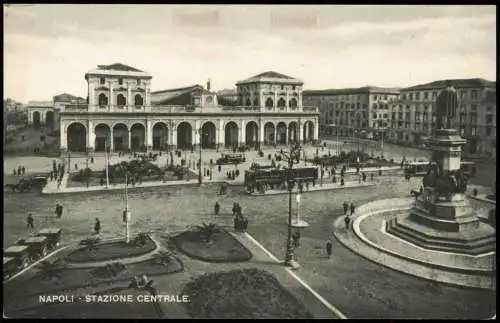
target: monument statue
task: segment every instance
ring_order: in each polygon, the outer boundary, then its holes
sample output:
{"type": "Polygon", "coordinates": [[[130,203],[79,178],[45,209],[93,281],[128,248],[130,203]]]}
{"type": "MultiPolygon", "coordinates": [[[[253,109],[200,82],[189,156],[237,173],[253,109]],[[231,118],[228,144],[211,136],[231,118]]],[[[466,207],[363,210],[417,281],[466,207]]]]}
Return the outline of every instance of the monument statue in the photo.
{"type": "Polygon", "coordinates": [[[455,118],[458,107],[458,96],[456,90],[452,86],[452,81],[446,81],[446,88],[439,94],[437,98],[435,107],[436,111],[436,129],[442,129],[445,125],[447,129],[451,129],[451,122],[453,118],[455,118]]]}

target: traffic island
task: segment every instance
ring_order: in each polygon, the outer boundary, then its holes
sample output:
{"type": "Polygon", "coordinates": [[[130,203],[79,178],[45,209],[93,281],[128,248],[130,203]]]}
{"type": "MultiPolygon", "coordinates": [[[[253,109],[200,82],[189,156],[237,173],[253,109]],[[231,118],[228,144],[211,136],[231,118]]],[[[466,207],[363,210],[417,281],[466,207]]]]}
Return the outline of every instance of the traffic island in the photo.
{"type": "Polygon", "coordinates": [[[195,318],[246,319],[258,318],[263,319],[312,319],[313,317],[299,301],[279,283],[276,277],[266,271],[253,268],[206,274],[195,278],[185,286],[182,293],[189,296],[190,302],[185,304],[191,317],[195,318]]]}
{"type": "Polygon", "coordinates": [[[218,228],[213,225],[204,225],[181,233],[171,238],[172,243],[183,253],[188,256],[195,259],[207,262],[218,263],[223,263],[242,262],[249,261],[252,257],[252,253],[229,233],[225,230],[218,228]]]}

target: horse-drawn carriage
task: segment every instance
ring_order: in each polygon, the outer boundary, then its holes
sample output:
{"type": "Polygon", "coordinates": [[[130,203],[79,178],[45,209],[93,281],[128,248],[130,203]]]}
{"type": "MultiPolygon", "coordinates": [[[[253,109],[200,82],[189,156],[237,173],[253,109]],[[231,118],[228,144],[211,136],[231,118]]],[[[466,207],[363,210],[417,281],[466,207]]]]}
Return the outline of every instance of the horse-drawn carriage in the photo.
{"type": "Polygon", "coordinates": [[[47,238],[47,246],[49,250],[54,249],[60,245],[61,234],[62,230],[59,228],[46,228],[44,229],[43,229],[38,232],[38,236],[43,236],[47,238]]]}

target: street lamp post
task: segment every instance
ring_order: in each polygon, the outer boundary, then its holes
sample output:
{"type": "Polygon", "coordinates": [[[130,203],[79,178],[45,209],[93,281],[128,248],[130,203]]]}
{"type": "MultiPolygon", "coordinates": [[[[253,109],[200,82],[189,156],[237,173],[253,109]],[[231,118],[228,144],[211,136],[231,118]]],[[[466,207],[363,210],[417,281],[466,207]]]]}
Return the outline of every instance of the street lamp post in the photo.
{"type": "Polygon", "coordinates": [[[198,169],[199,167],[198,178],[198,182],[201,187],[202,183],[202,168],[201,170],[202,162],[202,131],[201,127],[198,131],[199,135],[199,162],[198,169]]]}
{"type": "Polygon", "coordinates": [[[286,250],[285,260],[284,264],[294,269],[299,268],[299,264],[295,260],[294,251],[294,247],[292,235],[292,194],[295,180],[292,177],[292,171],[294,163],[300,159],[301,146],[297,145],[291,149],[289,153],[283,152],[283,158],[288,164],[287,180],[289,196],[289,202],[288,225],[288,232],[286,250]]]}
{"type": "Polygon", "coordinates": [[[128,189],[127,191],[128,185],[128,172],[126,172],[125,175],[125,209],[123,213],[123,220],[125,223],[125,239],[128,244],[130,240],[129,235],[129,224],[131,216],[128,205],[128,189]]]}
{"type": "Polygon", "coordinates": [[[89,179],[90,173],[88,172],[89,166],[89,153],[87,150],[86,165],[86,170],[85,168],[86,176],[86,187],[89,187],[89,179]]]}

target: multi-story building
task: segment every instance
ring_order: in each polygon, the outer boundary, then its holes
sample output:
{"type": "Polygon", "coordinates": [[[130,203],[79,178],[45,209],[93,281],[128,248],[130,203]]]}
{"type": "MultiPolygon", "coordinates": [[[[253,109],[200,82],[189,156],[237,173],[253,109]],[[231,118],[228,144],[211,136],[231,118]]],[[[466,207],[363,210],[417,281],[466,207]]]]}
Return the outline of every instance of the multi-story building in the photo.
{"type": "MultiPolygon", "coordinates": [[[[457,91],[459,102],[459,111],[456,112],[456,116],[452,123],[455,128],[460,129],[461,133],[468,141],[463,151],[471,153],[496,153],[496,82],[492,82],[482,79],[455,79],[450,81],[457,91]]],[[[445,87],[446,79],[401,89],[400,100],[392,105],[389,139],[397,143],[420,146],[424,145],[424,139],[430,136],[435,123],[435,102],[438,95],[445,87]]]]}
{"type": "Polygon", "coordinates": [[[60,110],[60,145],[62,151],[103,151],[107,145],[111,150],[145,150],[169,148],[188,148],[201,145],[204,149],[239,145],[274,144],[287,144],[294,141],[301,142],[314,141],[318,139],[319,125],[317,107],[302,106],[302,81],[274,72],[266,72],[237,83],[238,106],[224,106],[219,103],[215,92],[210,90],[210,82],[205,89],[199,85],[177,89],[151,92],[152,75],[124,64],[100,65],[85,75],[88,86],[88,104],[67,104],[60,110]]]}
{"type": "Polygon", "coordinates": [[[376,138],[383,135],[385,136],[390,118],[390,105],[398,99],[400,92],[396,89],[383,88],[367,86],[369,87],[323,90],[310,90],[304,91],[304,104],[318,106],[320,113],[320,131],[325,134],[332,134],[342,137],[350,137],[357,136],[369,138],[376,138]]]}

